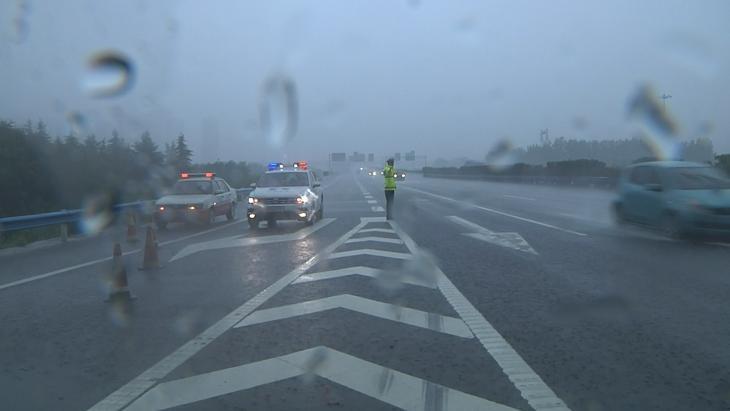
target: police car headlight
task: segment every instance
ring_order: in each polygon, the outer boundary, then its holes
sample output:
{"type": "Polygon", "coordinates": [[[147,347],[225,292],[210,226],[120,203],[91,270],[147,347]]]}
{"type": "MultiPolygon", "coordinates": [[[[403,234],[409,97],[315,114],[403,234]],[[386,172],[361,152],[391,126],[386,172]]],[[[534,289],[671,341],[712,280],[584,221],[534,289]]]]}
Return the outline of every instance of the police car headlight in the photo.
{"type": "Polygon", "coordinates": [[[248,199],[248,203],[251,204],[255,204],[259,202],[258,198],[253,197],[249,197],[248,199]]]}
{"type": "Polygon", "coordinates": [[[306,196],[300,196],[296,198],[297,205],[298,204],[304,204],[308,203],[309,200],[308,199],[306,196]]]}

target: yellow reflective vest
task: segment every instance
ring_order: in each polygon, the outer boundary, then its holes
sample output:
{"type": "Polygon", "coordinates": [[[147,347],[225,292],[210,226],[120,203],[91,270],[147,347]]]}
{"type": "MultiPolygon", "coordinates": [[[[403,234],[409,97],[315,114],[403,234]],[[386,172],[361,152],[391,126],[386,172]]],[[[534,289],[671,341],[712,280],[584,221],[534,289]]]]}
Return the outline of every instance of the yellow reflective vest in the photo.
{"type": "Polygon", "coordinates": [[[384,179],[384,184],[385,190],[390,190],[388,191],[396,190],[396,186],[395,173],[394,166],[386,165],[383,171],[384,179]]]}

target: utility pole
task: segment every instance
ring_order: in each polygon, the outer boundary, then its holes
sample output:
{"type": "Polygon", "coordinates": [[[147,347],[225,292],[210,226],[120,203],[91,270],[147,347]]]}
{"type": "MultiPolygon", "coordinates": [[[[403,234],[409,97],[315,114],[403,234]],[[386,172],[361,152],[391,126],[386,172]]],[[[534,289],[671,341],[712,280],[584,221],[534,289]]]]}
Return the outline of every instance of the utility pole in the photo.
{"type": "Polygon", "coordinates": [[[663,109],[666,114],[666,100],[672,98],[672,95],[667,94],[663,94],[659,97],[662,99],[663,103],[663,109]]]}

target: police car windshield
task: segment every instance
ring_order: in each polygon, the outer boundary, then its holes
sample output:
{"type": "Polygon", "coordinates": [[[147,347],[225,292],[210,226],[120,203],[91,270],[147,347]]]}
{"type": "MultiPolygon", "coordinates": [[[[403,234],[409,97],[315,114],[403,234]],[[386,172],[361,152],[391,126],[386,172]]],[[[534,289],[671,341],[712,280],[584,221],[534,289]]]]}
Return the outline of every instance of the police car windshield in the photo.
{"type": "Polygon", "coordinates": [[[303,172],[275,172],[264,174],[259,180],[256,187],[284,187],[305,186],[309,186],[309,179],[307,173],[303,172]]]}
{"type": "Polygon", "coordinates": [[[687,190],[730,189],[730,179],[719,170],[711,167],[685,167],[683,168],[675,168],[669,170],[671,188],[682,190],[687,190]]]}
{"type": "Polygon", "coordinates": [[[211,181],[203,181],[188,180],[184,181],[178,181],[173,188],[173,194],[183,195],[200,194],[212,194],[212,186],[211,181]]]}

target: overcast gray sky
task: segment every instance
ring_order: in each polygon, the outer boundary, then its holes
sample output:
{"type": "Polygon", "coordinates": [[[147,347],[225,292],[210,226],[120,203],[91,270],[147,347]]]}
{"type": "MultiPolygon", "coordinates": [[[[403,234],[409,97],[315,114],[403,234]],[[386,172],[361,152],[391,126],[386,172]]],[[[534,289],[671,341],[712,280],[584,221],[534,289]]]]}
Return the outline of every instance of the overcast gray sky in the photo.
{"type": "Polygon", "coordinates": [[[626,101],[642,83],[652,84],[659,93],[669,93],[668,107],[678,120],[683,139],[709,132],[718,152],[730,152],[730,1],[426,1],[161,1],[48,1],[1,2],[2,27],[0,43],[0,118],[22,122],[29,118],[46,120],[53,135],[70,132],[66,114],[76,111],[85,117],[87,131],[107,138],[115,127],[126,139],[134,139],[146,128],[160,145],[182,132],[188,137],[197,161],[221,159],[267,161],[281,158],[323,160],[329,151],[372,152],[382,155],[409,150],[432,157],[481,157],[501,138],[507,137],[516,145],[536,143],[541,128],[549,128],[551,137],[620,138],[631,136],[635,126],[626,120],[626,101]],[[280,72],[296,83],[299,107],[299,130],[290,144],[278,149],[268,144],[259,127],[258,103],[263,81],[280,72]],[[136,81],[125,94],[95,99],[84,88],[90,55],[109,48],[127,54],[136,68],[136,81]]]}

